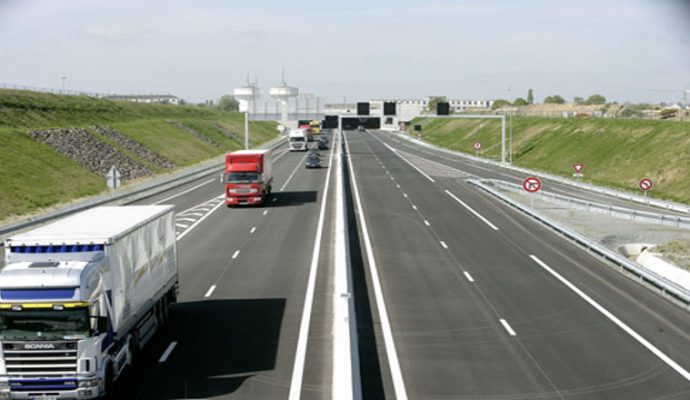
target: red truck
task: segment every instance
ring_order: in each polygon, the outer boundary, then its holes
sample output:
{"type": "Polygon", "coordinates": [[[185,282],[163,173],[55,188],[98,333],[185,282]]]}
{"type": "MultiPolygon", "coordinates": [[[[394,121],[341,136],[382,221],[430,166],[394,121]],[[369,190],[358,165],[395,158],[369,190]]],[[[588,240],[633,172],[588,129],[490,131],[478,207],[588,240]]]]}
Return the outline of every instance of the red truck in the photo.
{"type": "Polygon", "coordinates": [[[272,159],[270,150],[241,150],[226,155],[225,178],[225,202],[228,207],[239,205],[262,205],[271,191],[272,178],[271,169],[272,159]]]}
{"type": "Polygon", "coordinates": [[[303,129],[305,131],[307,140],[308,142],[313,141],[313,132],[312,128],[310,124],[301,124],[300,126],[299,124],[299,129],[303,129]]]}

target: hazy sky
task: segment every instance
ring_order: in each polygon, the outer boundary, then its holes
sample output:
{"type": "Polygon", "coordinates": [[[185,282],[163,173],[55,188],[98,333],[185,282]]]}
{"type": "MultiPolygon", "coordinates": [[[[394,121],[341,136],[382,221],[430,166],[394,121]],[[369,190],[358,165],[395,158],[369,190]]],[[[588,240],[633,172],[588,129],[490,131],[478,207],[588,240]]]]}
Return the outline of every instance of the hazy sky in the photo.
{"type": "Polygon", "coordinates": [[[65,75],[67,89],[122,93],[172,93],[193,102],[214,99],[243,84],[249,72],[266,94],[269,86],[280,83],[281,69],[285,69],[288,83],[332,101],[353,101],[374,98],[419,98],[429,95],[444,95],[450,98],[513,98],[526,95],[528,88],[533,88],[537,102],[554,93],[569,98],[599,93],[618,101],[678,101],[690,84],[690,0],[483,0],[325,1],[119,0],[0,0],[0,82],[55,88],[60,88],[65,75]]]}

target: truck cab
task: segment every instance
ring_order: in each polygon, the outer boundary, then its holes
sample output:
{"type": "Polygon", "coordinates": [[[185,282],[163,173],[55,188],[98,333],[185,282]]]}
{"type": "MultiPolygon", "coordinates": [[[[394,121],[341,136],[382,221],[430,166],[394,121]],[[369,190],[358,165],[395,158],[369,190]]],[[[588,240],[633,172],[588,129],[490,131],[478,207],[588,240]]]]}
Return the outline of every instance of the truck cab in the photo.
{"type": "Polygon", "coordinates": [[[174,209],[170,206],[129,206],[125,207],[101,207],[85,211],[9,239],[5,243],[5,267],[0,270],[0,399],[90,399],[113,393],[114,384],[125,368],[133,362],[133,354],[142,349],[168,318],[168,307],[177,298],[177,265],[174,223],[174,209]]]}
{"type": "Polygon", "coordinates": [[[306,131],[303,129],[292,129],[289,134],[289,151],[308,151],[308,137],[306,131]]]}
{"type": "Polygon", "coordinates": [[[272,181],[271,168],[271,155],[270,150],[241,150],[226,155],[225,184],[225,202],[228,207],[240,205],[260,205],[264,204],[266,197],[270,194],[272,181]]]}

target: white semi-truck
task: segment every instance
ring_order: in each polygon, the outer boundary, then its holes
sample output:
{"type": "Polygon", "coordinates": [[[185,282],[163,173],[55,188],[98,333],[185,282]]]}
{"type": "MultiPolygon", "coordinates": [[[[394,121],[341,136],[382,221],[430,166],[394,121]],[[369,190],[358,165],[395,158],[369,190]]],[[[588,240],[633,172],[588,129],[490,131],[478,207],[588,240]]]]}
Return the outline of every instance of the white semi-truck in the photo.
{"type": "Polygon", "coordinates": [[[178,271],[173,206],[122,206],[118,207],[99,207],[85,211],[5,240],[5,266],[0,272],[0,399],[91,399],[112,393],[114,383],[137,352],[141,350],[168,318],[168,306],[176,301],[178,289],[178,271]]]}
{"type": "Polygon", "coordinates": [[[308,135],[305,129],[299,128],[301,129],[294,129],[289,132],[289,151],[304,151],[308,150],[308,135]]]}

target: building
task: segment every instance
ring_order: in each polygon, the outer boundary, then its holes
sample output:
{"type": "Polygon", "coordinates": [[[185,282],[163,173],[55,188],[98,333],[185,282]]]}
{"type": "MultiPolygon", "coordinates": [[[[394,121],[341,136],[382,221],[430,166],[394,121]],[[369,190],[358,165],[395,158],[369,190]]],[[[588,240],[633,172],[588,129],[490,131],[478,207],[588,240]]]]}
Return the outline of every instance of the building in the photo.
{"type": "Polygon", "coordinates": [[[104,96],[105,99],[118,100],[128,101],[140,103],[161,103],[179,105],[180,99],[173,95],[168,94],[158,95],[150,94],[148,95],[112,95],[104,96]]]}

